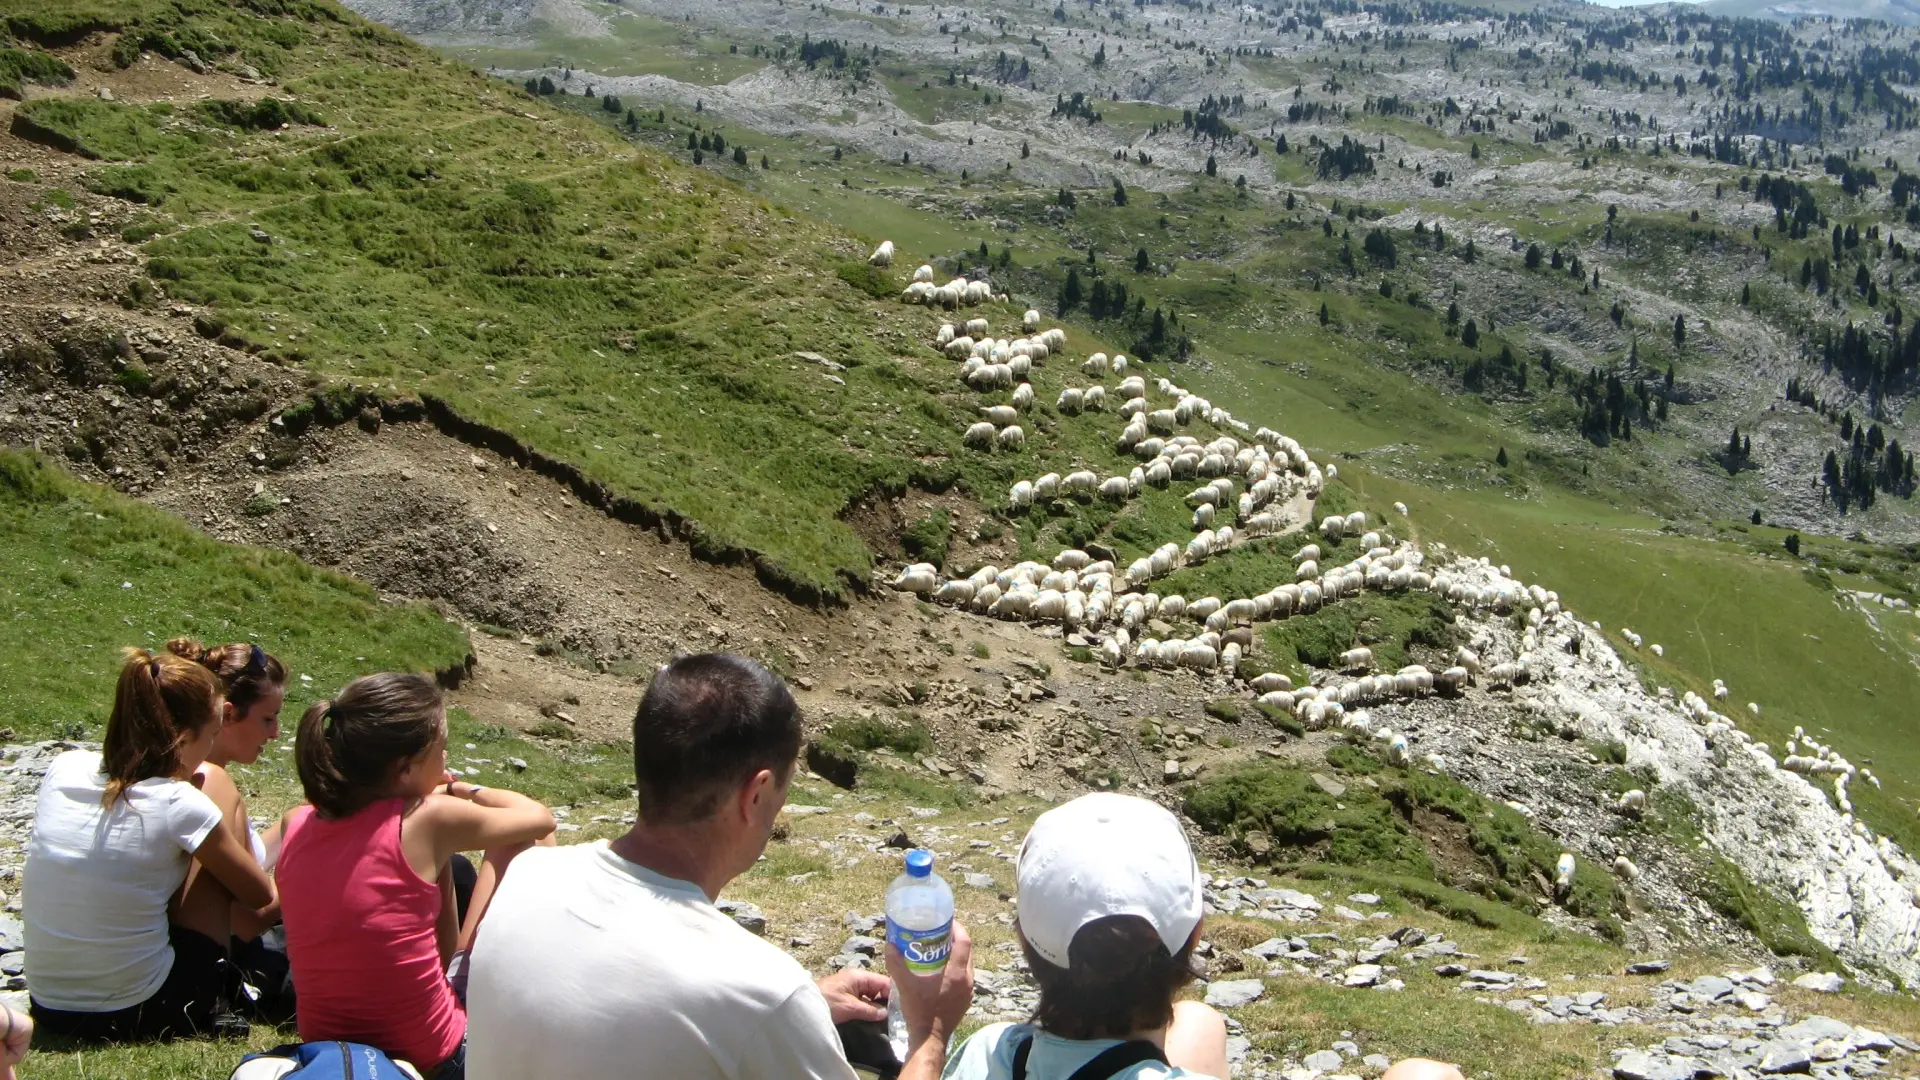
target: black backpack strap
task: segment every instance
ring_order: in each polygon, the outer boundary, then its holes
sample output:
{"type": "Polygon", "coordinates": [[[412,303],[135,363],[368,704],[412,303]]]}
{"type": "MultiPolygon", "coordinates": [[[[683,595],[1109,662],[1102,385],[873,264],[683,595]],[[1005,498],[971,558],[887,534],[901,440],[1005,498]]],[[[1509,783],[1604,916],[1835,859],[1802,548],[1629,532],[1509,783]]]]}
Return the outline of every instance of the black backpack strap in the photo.
{"type": "MultiPolygon", "coordinates": [[[[1136,1065],[1149,1061],[1156,1061],[1165,1066],[1167,1060],[1161,1048],[1145,1040],[1135,1040],[1113,1046],[1089,1061],[1073,1073],[1067,1080],[1107,1080],[1136,1065]]],[[[1012,1080],[1026,1080],[1026,1067],[1033,1043],[1031,1035],[1015,1051],[1012,1066],[1012,1080]]]]}
{"type": "Polygon", "coordinates": [[[1109,1048],[1076,1071],[1068,1080],[1108,1080],[1123,1071],[1144,1062],[1154,1061],[1166,1066],[1167,1060],[1160,1047],[1142,1040],[1135,1040],[1109,1048]]]}
{"type": "Polygon", "coordinates": [[[1033,1038],[1030,1033],[1028,1038],[1022,1041],[1016,1049],[1012,1064],[1012,1080],[1026,1080],[1026,1071],[1027,1063],[1033,1044],[1033,1038]]]}

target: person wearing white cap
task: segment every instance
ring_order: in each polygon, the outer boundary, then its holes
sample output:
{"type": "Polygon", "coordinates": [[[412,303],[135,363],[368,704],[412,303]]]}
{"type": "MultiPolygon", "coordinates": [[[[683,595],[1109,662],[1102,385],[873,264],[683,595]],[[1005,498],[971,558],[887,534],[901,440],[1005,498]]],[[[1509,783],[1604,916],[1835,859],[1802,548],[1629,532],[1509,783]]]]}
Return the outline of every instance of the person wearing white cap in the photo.
{"type": "MultiPolygon", "coordinates": [[[[1199,1002],[1174,1000],[1195,977],[1192,954],[1202,934],[1204,882],[1184,831],[1172,813],[1146,799],[1110,793],[1088,794],[1044,813],[1036,820],[1021,847],[1017,865],[1018,930],[1041,997],[1030,1024],[994,1024],[978,1031],[951,1056],[942,1080],[1205,1080],[1228,1076],[1225,1022],[1217,1011],[1199,1002]]],[[[1409,1060],[1390,1068],[1384,1080],[1461,1080],[1457,1069],[1431,1061],[1409,1060]]]]}

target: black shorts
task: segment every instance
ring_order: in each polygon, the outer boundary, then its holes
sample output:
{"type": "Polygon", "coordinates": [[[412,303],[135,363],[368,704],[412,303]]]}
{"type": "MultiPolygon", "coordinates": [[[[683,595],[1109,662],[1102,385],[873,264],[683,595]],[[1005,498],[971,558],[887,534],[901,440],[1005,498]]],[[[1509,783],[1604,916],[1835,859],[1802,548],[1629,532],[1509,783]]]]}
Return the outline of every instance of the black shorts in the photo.
{"type": "Polygon", "coordinates": [[[133,1006],[110,1012],[80,1012],[52,1009],[30,999],[30,1011],[37,1031],[91,1041],[153,1041],[212,1033],[215,1013],[228,1011],[230,968],[226,946],[192,930],[170,925],[169,936],[174,955],[172,966],[164,982],[149,999],[133,1006]]]}

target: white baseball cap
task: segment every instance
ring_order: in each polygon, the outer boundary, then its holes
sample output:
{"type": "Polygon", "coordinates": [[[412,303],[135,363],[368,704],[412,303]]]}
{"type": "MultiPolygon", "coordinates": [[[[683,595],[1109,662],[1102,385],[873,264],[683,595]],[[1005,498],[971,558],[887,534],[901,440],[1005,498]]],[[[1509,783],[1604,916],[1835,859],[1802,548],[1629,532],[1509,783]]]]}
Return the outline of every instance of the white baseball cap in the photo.
{"type": "Polygon", "coordinates": [[[1040,815],[1023,841],[1017,864],[1017,896],[1020,932],[1039,956],[1057,967],[1068,968],[1070,944],[1083,926],[1112,915],[1140,916],[1152,926],[1171,955],[1179,955],[1202,918],[1202,877],[1180,822],[1169,811],[1146,799],[1113,793],[1087,794],[1040,815]]]}

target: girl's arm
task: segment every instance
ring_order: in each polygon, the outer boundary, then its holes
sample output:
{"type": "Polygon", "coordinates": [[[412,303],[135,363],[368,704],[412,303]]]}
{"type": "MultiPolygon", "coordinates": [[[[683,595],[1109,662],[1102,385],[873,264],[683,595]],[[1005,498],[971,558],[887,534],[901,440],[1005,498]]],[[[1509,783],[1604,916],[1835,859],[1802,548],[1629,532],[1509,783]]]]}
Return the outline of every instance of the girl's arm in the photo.
{"type": "Polygon", "coordinates": [[[256,910],[268,908],[277,902],[277,894],[272,879],[255,859],[249,845],[239,839],[227,828],[214,828],[192,856],[241,904],[256,910]]]}
{"type": "Polygon", "coordinates": [[[474,789],[465,784],[451,785],[459,794],[432,793],[426,796],[417,808],[403,819],[402,842],[407,860],[424,879],[434,880],[454,853],[529,844],[555,831],[555,820],[550,810],[538,801],[515,792],[494,788],[474,789]]]}

